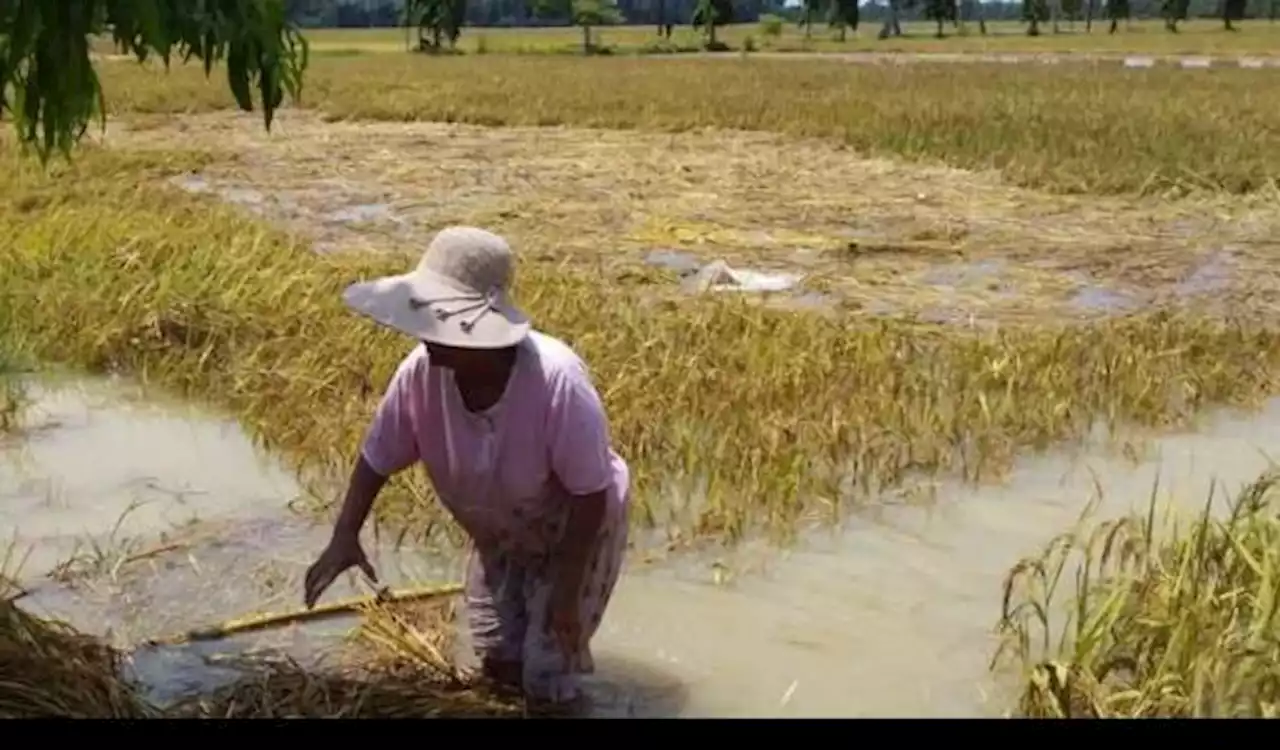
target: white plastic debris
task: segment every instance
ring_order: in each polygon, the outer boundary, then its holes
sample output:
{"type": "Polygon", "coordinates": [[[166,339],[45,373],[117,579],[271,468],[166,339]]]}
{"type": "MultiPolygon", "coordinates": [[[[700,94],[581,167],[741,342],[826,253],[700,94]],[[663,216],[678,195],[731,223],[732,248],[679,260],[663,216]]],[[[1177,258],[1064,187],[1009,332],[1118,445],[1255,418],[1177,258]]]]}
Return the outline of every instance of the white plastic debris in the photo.
{"type": "Polygon", "coordinates": [[[780,701],[780,707],[785,707],[790,703],[799,685],[799,680],[794,680],[784,693],[780,701]]]}
{"type": "Polygon", "coordinates": [[[803,275],[776,273],[766,273],[747,270],[733,269],[721,259],[705,265],[685,283],[695,292],[718,291],[768,292],[785,291],[794,287],[803,279],[803,275]]]}

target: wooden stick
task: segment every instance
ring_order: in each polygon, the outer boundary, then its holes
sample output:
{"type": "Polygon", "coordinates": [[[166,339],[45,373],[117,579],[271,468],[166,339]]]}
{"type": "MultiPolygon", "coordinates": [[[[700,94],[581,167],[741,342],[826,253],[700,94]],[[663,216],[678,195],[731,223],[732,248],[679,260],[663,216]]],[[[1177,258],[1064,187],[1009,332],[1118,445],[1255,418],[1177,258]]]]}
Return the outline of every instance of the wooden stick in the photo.
{"type": "Polygon", "coordinates": [[[394,591],[384,588],[372,595],[350,598],[309,609],[299,609],[282,613],[264,613],[248,615],[211,626],[188,631],[174,636],[146,641],[146,646],[171,645],[192,642],[217,640],[244,633],[276,628],[299,623],[310,622],[353,613],[370,604],[425,600],[458,594],[464,589],[460,583],[394,591]]]}

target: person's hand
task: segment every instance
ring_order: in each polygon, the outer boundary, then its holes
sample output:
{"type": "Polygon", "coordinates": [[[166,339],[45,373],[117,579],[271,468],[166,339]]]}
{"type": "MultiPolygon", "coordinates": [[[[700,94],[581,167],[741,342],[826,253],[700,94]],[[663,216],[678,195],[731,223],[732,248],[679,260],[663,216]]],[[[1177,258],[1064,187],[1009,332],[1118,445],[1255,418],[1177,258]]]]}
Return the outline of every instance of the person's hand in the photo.
{"type": "Polygon", "coordinates": [[[370,580],[376,584],[378,580],[374,569],[367,559],[356,534],[336,533],[314,564],[309,567],[305,575],[304,588],[304,603],[309,610],[324,592],[341,573],[352,567],[359,567],[370,580]]]}
{"type": "Polygon", "coordinates": [[[548,625],[550,633],[556,640],[565,656],[568,668],[576,669],[576,657],[580,649],[583,636],[581,621],[579,614],[579,604],[578,587],[572,586],[557,585],[553,591],[549,604],[548,625]]]}

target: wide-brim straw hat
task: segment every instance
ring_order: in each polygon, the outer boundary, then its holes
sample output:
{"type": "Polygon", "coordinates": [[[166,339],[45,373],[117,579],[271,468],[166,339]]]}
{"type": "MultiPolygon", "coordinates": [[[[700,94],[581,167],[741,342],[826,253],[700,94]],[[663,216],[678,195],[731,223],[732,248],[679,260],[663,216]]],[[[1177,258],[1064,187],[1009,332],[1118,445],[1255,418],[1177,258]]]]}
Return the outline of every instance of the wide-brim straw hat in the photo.
{"type": "Polygon", "coordinates": [[[526,338],[530,329],[529,319],[510,301],[509,292],[514,275],[514,255],[506,240],[496,234],[474,227],[449,227],[439,232],[428,245],[415,269],[409,273],[353,284],[344,291],[344,302],[355,311],[383,325],[424,341],[457,348],[476,349],[499,349],[516,345],[526,338]]]}

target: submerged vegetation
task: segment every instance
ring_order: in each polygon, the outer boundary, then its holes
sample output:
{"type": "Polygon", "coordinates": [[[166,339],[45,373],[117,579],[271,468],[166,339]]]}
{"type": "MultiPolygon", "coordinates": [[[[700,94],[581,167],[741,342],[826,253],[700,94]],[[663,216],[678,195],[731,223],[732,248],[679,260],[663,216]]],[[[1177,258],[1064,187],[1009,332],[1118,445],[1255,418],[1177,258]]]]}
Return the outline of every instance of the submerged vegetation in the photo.
{"type": "Polygon", "coordinates": [[[1280,601],[1280,509],[1276,507],[1278,475],[1271,473],[1241,491],[1224,520],[1210,515],[1213,495],[1200,518],[1158,518],[1154,492],[1148,514],[1112,520],[1056,537],[1039,558],[1026,559],[1012,570],[1006,584],[1002,647],[997,663],[1014,663],[1026,680],[1015,713],[1027,717],[1054,718],[1166,717],[1275,718],[1280,716],[1280,620],[1276,619],[1280,601]]]}

